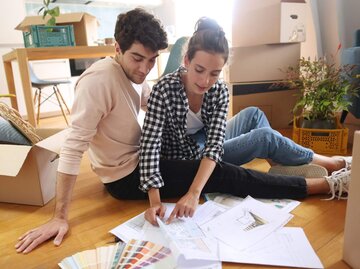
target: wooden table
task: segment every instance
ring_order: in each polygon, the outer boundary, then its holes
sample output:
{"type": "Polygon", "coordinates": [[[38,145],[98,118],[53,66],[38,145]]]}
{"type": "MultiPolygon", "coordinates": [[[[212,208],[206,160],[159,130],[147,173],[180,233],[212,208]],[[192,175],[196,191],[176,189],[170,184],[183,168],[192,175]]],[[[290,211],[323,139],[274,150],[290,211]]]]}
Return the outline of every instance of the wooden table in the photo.
{"type": "MultiPolygon", "coordinates": [[[[26,109],[28,119],[29,123],[36,127],[35,113],[32,95],[32,89],[29,72],[28,62],[32,60],[64,59],[63,58],[71,59],[94,58],[99,58],[108,56],[112,56],[115,54],[115,50],[113,46],[77,46],[73,47],[57,47],[35,48],[21,48],[15,49],[7,54],[3,55],[3,61],[9,94],[16,94],[16,90],[14,81],[14,74],[12,66],[12,61],[17,60],[18,62],[26,109]]],[[[18,110],[18,103],[16,98],[12,98],[11,103],[12,107],[18,110]]]]}

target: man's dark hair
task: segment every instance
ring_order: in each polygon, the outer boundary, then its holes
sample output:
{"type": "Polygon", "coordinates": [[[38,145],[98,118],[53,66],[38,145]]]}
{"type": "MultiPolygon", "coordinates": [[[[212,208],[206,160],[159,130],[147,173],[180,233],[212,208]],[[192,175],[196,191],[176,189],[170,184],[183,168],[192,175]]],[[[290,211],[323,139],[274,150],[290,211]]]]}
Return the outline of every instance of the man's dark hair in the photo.
{"type": "Polygon", "coordinates": [[[135,41],[141,42],[141,44],[155,52],[156,51],[167,48],[168,45],[166,32],[164,30],[159,20],[154,17],[154,16],[143,9],[139,8],[136,8],[125,13],[119,14],[117,18],[114,35],[115,39],[119,45],[122,53],[123,53],[129,49],[135,41]]]}

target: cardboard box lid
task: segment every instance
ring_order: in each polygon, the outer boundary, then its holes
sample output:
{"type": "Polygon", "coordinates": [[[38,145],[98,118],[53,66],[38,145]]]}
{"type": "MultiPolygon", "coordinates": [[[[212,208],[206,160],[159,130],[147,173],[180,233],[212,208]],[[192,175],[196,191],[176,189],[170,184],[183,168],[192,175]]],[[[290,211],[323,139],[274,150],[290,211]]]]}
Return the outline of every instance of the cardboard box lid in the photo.
{"type": "Polygon", "coordinates": [[[12,176],[16,176],[17,175],[26,159],[26,158],[32,147],[31,146],[15,145],[1,145],[0,148],[1,148],[0,153],[0,175],[12,176]]]}
{"type": "Polygon", "coordinates": [[[35,147],[41,148],[48,151],[58,154],[69,130],[68,128],[64,130],[44,139],[33,146],[15,145],[0,145],[0,175],[11,176],[15,177],[18,174],[31,150],[35,147]]]}
{"type": "MultiPolygon", "coordinates": [[[[84,19],[95,19],[98,25],[99,23],[96,17],[88,13],[83,12],[79,12],[77,13],[67,13],[61,14],[57,17],[56,18],[56,24],[61,24],[79,22],[84,19]]],[[[41,16],[28,16],[24,18],[22,22],[15,27],[16,30],[27,31],[28,31],[30,25],[43,25],[47,22],[46,21],[51,17],[47,15],[44,20],[41,16]]]]}

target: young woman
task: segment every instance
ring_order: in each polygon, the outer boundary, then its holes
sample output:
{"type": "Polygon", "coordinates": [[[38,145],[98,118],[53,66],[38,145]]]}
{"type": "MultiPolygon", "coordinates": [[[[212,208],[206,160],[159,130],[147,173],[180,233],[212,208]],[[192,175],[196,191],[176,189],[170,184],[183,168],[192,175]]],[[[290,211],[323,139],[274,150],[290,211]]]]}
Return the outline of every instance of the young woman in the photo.
{"type": "MultiPolygon", "coordinates": [[[[256,157],[271,158],[276,162],[294,165],[308,163],[316,156],[313,152],[298,145],[271,129],[264,114],[256,108],[250,108],[238,114],[226,125],[229,97],[227,85],[218,78],[228,58],[229,52],[228,44],[223,31],[213,19],[201,18],[197,23],[194,34],[190,39],[184,59],[184,65],[174,72],[163,77],[154,87],[150,96],[142,133],[140,159],[140,189],[149,194],[150,206],[145,215],[147,220],[155,224],[156,215],[164,216],[165,210],[160,197],[181,196],[170,216],[169,222],[172,218],[193,215],[202,192],[219,191],[241,196],[251,195],[255,197],[290,198],[301,197],[305,190],[306,195],[314,193],[328,193],[333,185],[339,186],[338,173],[335,185],[333,176],[327,177],[327,171],[320,167],[320,173],[316,179],[306,179],[302,177],[278,176],[246,170],[226,163],[222,163],[222,159],[236,165],[247,162],[256,157]],[[182,173],[169,181],[169,176],[163,172],[169,168],[164,166],[163,160],[199,160],[199,166],[188,170],[184,169],[182,173]]],[[[328,158],[327,162],[334,162],[334,171],[346,166],[343,160],[328,158]]],[[[344,178],[349,179],[350,170],[344,168],[344,178]]]]}

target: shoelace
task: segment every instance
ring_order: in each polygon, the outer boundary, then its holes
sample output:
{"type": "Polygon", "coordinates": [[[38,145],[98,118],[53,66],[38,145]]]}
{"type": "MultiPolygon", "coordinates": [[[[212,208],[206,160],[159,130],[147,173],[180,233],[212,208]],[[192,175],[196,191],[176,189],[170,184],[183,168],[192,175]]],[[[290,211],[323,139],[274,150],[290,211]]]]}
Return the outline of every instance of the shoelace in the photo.
{"type": "Polygon", "coordinates": [[[348,190],[348,183],[350,180],[351,170],[346,169],[348,168],[344,168],[339,170],[332,173],[331,176],[326,177],[327,181],[328,181],[330,189],[330,191],[332,195],[330,198],[324,200],[331,200],[335,198],[336,197],[339,199],[347,199],[346,197],[342,197],[344,190],[347,194],[348,190]]]}

